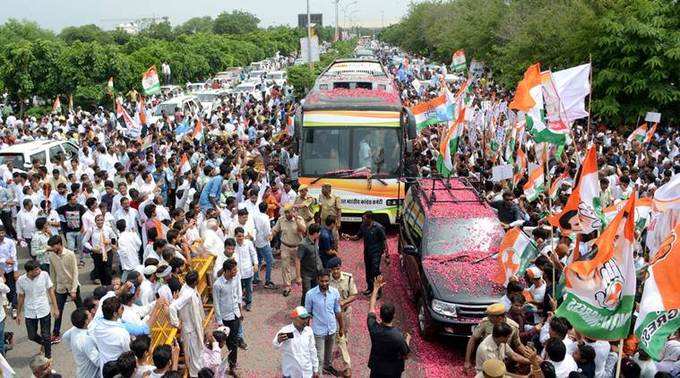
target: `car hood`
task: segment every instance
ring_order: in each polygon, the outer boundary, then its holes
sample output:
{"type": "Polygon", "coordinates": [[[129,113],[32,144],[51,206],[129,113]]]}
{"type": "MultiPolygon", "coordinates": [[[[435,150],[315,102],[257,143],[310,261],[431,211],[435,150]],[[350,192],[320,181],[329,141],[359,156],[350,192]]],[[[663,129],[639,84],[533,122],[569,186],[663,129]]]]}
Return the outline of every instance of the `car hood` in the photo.
{"type": "Polygon", "coordinates": [[[490,256],[494,252],[467,251],[469,252],[459,252],[452,255],[433,255],[424,257],[422,263],[423,269],[431,288],[434,298],[449,302],[467,304],[487,304],[495,302],[503,295],[504,290],[503,286],[495,282],[496,277],[501,273],[496,257],[490,256]]]}

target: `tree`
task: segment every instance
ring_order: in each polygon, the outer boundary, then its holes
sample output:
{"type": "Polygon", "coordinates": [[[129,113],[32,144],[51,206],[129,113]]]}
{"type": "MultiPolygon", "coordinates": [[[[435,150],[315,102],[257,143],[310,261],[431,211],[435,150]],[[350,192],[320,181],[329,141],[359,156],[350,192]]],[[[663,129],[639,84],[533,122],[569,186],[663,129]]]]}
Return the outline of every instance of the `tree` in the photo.
{"type": "Polygon", "coordinates": [[[257,30],[260,19],[251,13],[241,10],[233,10],[231,13],[223,12],[218,15],[214,22],[213,31],[218,34],[243,34],[256,31],[257,30]]]}
{"type": "Polygon", "coordinates": [[[72,26],[64,28],[59,35],[59,38],[70,44],[76,41],[86,42],[97,41],[101,43],[111,43],[112,39],[111,35],[107,33],[97,26],[93,24],[87,24],[89,25],[77,26],[72,26]]]}
{"type": "Polygon", "coordinates": [[[167,21],[153,23],[143,30],[141,34],[149,37],[154,39],[169,40],[173,40],[175,37],[171,24],[167,21]]]}
{"type": "Polygon", "coordinates": [[[24,40],[11,43],[4,46],[0,51],[0,79],[3,83],[11,98],[17,100],[20,104],[20,113],[22,113],[25,105],[25,100],[29,99],[33,94],[35,84],[31,75],[31,67],[35,62],[35,58],[32,51],[32,43],[24,40]]]}
{"type": "Polygon", "coordinates": [[[207,33],[211,33],[213,30],[213,20],[209,15],[204,17],[195,17],[188,20],[181,25],[177,26],[175,29],[176,34],[186,34],[207,33]]]}
{"type": "Polygon", "coordinates": [[[40,28],[36,22],[30,21],[19,21],[15,19],[8,19],[0,28],[0,44],[8,43],[22,40],[33,41],[43,39],[55,39],[55,35],[51,31],[40,28]]]}

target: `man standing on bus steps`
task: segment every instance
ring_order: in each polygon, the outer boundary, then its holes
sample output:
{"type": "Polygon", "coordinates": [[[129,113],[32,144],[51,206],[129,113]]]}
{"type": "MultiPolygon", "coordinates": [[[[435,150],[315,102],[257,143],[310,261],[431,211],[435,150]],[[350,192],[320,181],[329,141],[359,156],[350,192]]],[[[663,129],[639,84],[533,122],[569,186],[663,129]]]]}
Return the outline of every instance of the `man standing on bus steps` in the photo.
{"type": "Polygon", "coordinates": [[[298,194],[293,202],[293,206],[297,212],[299,216],[303,218],[307,226],[314,223],[314,217],[312,209],[312,206],[316,203],[316,199],[308,195],[308,186],[303,184],[299,186],[298,190],[298,194]]]}

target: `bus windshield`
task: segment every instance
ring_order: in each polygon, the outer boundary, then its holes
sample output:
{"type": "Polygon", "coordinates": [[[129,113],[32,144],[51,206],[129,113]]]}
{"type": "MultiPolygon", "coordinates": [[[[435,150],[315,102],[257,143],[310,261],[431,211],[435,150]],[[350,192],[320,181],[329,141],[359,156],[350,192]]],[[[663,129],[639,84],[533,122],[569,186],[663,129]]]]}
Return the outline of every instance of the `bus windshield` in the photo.
{"type": "Polygon", "coordinates": [[[382,177],[395,177],[398,173],[401,151],[400,128],[392,127],[370,127],[352,126],[350,127],[303,127],[302,132],[302,151],[300,159],[301,172],[303,176],[314,177],[333,175],[334,173],[370,169],[371,175],[382,177]]]}

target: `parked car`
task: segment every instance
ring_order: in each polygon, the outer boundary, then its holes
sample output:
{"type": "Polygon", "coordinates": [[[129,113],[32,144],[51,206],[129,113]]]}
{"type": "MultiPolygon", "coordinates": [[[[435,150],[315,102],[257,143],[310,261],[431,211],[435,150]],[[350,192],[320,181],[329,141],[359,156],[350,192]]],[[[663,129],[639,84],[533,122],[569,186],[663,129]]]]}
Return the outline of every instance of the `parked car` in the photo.
{"type": "Polygon", "coordinates": [[[287,83],[287,72],[285,71],[272,71],[267,74],[267,79],[271,80],[274,84],[280,87],[287,83]]]}
{"type": "Polygon", "coordinates": [[[210,112],[220,104],[223,98],[227,97],[228,93],[226,90],[214,90],[209,90],[201,91],[194,93],[200,103],[204,113],[206,114],[210,114],[210,112]]]}
{"type": "Polygon", "coordinates": [[[40,164],[49,168],[54,164],[58,155],[63,160],[69,160],[74,157],[78,157],[78,147],[74,144],[68,141],[49,140],[47,141],[35,141],[13,145],[0,150],[0,164],[6,164],[11,161],[15,169],[24,172],[30,170],[33,166],[33,162],[37,160],[40,164]]]}
{"type": "Polygon", "coordinates": [[[162,117],[164,112],[168,116],[170,120],[174,120],[174,114],[177,108],[183,113],[186,114],[193,112],[197,114],[203,110],[200,102],[196,96],[192,95],[184,95],[182,96],[178,96],[170,99],[157,105],[156,109],[149,123],[153,123],[162,117]]]}
{"type": "Polygon", "coordinates": [[[473,327],[485,316],[485,310],[488,305],[498,302],[504,292],[503,287],[494,281],[497,270],[496,255],[504,233],[502,226],[493,210],[468,182],[457,179],[422,178],[411,185],[404,199],[404,209],[400,227],[399,249],[401,265],[406,275],[411,296],[417,302],[419,331],[424,338],[430,338],[437,334],[449,336],[469,336],[473,327]]]}
{"type": "Polygon", "coordinates": [[[245,96],[252,95],[256,100],[261,101],[262,99],[262,94],[261,90],[262,84],[251,81],[244,81],[233,89],[233,93],[238,96],[241,95],[245,96]]]}

